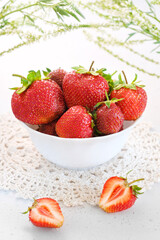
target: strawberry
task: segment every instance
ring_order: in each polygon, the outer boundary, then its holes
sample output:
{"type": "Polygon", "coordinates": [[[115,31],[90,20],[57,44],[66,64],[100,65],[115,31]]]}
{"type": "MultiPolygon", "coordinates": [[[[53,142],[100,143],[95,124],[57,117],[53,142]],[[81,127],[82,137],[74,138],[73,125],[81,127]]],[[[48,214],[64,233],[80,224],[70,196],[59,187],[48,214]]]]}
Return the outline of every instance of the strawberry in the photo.
{"type": "Polygon", "coordinates": [[[34,72],[36,71],[30,71],[26,78],[22,76],[18,75],[13,76],[21,76],[21,81],[23,85],[21,88],[11,88],[16,90],[12,96],[11,102],[12,110],[16,118],[24,122],[31,124],[45,124],[50,122],[56,119],[62,115],[65,110],[65,104],[62,90],[61,89],[56,82],[52,81],[45,80],[41,80],[41,76],[40,71],[34,72]]]}
{"type": "Polygon", "coordinates": [[[122,81],[120,74],[119,77],[119,84],[116,84],[113,91],[112,90],[110,98],[122,98],[124,99],[116,104],[121,108],[121,110],[124,115],[124,119],[127,120],[135,120],[139,118],[141,116],[145,109],[147,102],[147,95],[144,89],[143,90],[144,85],[138,85],[138,82],[136,82],[137,76],[137,74],[135,78],[130,85],[129,83],[128,85],[126,77],[125,78],[126,82],[122,81]]]}
{"type": "Polygon", "coordinates": [[[109,87],[108,82],[101,76],[102,72],[106,69],[101,69],[97,71],[92,71],[92,66],[91,66],[89,71],[84,68],[81,66],[77,67],[73,67],[74,71],[69,73],[65,75],[62,86],[66,103],[68,108],[69,108],[76,105],[80,105],[85,107],[91,111],[92,111],[94,106],[99,102],[105,100],[105,91],[109,92],[109,87]]]}
{"type": "Polygon", "coordinates": [[[138,194],[143,194],[139,191],[143,188],[141,188],[136,185],[131,185],[134,183],[138,181],[145,180],[142,178],[128,183],[127,178],[128,177],[124,178],[115,176],[110,178],[109,178],[105,183],[103,188],[99,203],[100,208],[109,213],[111,213],[125,210],[131,207],[135,203],[138,194]]]}
{"type": "Polygon", "coordinates": [[[97,108],[94,113],[93,115],[95,120],[96,129],[102,134],[112,134],[120,131],[123,127],[124,118],[123,113],[122,113],[120,108],[116,105],[117,102],[123,100],[121,99],[115,99],[109,100],[107,93],[106,94],[107,100],[103,102],[96,104],[95,108],[97,108]]]}
{"type": "Polygon", "coordinates": [[[52,135],[56,136],[57,135],[56,132],[55,128],[56,126],[57,120],[52,121],[51,123],[45,124],[40,125],[38,131],[42,133],[49,134],[47,135],[52,135]]]}
{"type": "Polygon", "coordinates": [[[47,76],[48,77],[52,80],[54,80],[61,88],[62,86],[63,80],[65,75],[66,75],[67,72],[65,70],[58,68],[60,69],[57,69],[49,73],[47,76]]]}
{"type": "Polygon", "coordinates": [[[31,208],[30,206],[27,211],[22,214],[25,214],[29,212],[29,218],[30,220],[35,226],[40,227],[55,228],[59,228],[63,225],[64,219],[62,212],[58,203],[54,199],[48,198],[39,198],[41,199],[36,199],[33,204],[31,208]]]}
{"type": "Polygon", "coordinates": [[[92,124],[92,118],[91,116],[84,107],[80,106],[74,106],[70,108],[60,117],[61,118],[57,121],[56,128],[56,132],[59,137],[68,138],[85,138],[92,137],[93,131],[92,124]]]}

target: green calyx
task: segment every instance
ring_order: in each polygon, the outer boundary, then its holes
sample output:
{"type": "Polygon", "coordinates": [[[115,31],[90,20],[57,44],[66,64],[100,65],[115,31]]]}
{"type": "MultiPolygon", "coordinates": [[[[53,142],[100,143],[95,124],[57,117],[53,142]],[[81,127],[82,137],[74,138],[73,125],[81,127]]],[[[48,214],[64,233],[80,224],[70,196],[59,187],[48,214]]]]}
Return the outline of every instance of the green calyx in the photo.
{"type": "Polygon", "coordinates": [[[89,70],[80,65],[78,66],[72,67],[72,69],[74,69],[76,73],[83,74],[90,74],[95,76],[102,75],[103,75],[103,72],[107,70],[104,68],[102,68],[96,71],[92,68],[94,63],[94,61],[92,61],[91,65],[89,69],[89,70]]]}
{"type": "Polygon", "coordinates": [[[94,109],[98,108],[100,105],[105,104],[109,109],[111,105],[111,103],[115,103],[119,101],[123,100],[123,98],[119,99],[115,98],[109,99],[107,92],[105,91],[106,98],[107,100],[106,101],[98,102],[94,107],[94,109]]]}
{"type": "Polygon", "coordinates": [[[46,68],[46,70],[42,70],[44,76],[47,77],[48,75],[51,71],[51,70],[52,69],[46,68]]]}
{"type": "Polygon", "coordinates": [[[122,72],[125,80],[122,80],[122,77],[120,73],[118,76],[118,81],[116,81],[115,80],[113,89],[116,90],[118,90],[122,88],[126,88],[134,90],[138,89],[135,87],[139,87],[141,88],[145,87],[145,85],[141,85],[139,80],[138,82],[137,79],[137,74],[135,74],[135,77],[133,81],[129,84],[128,82],[125,74],[123,70],[122,72]]]}
{"type": "MultiPolygon", "coordinates": [[[[36,71],[32,70],[31,69],[28,73],[27,77],[25,77],[21,75],[17,74],[13,74],[13,76],[18,77],[22,78],[21,79],[21,84],[23,85],[19,88],[20,87],[9,88],[12,90],[16,90],[16,93],[19,94],[20,94],[28,89],[28,88],[33,82],[38,80],[42,80],[42,78],[40,70],[36,71]]],[[[46,71],[43,71],[44,76],[46,76],[52,71],[48,68],[46,68],[46,71]]],[[[48,79],[47,77],[43,79],[48,79]]]]}
{"type": "Polygon", "coordinates": [[[104,134],[100,132],[97,128],[95,123],[97,118],[97,115],[96,110],[93,110],[92,113],[88,112],[88,114],[92,117],[91,124],[91,128],[92,126],[94,136],[100,136],[104,135],[104,134]]]}
{"type": "Polygon", "coordinates": [[[121,178],[125,181],[125,185],[128,187],[131,187],[134,195],[137,197],[139,194],[143,194],[143,192],[139,192],[143,189],[142,188],[137,186],[138,185],[131,185],[134,183],[139,181],[143,181],[145,179],[143,178],[139,179],[129,182],[128,183],[127,177],[129,173],[133,171],[134,170],[130,170],[126,175],[126,178],[120,177],[121,178]]]}
{"type": "Polygon", "coordinates": [[[108,82],[109,88],[109,96],[110,94],[113,90],[115,85],[115,81],[112,79],[113,75],[117,73],[117,71],[115,71],[115,72],[111,74],[107,74],[105,73],[106,69],[102,72],[101,76],[108,82]]]}

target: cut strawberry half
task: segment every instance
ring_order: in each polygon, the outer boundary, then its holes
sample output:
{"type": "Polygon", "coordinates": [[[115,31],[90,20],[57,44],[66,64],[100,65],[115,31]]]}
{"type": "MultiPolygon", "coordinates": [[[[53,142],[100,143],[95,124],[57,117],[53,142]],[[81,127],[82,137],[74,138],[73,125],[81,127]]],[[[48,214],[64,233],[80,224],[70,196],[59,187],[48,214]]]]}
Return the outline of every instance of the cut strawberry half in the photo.
{"type": "Polygon", "coordinates": [[[41,199],[36,199],[33,204],[32,207],[29,207],[27,212],[24,213],[30,212],[29,213],[29,218],[30,220],[35,226],[40,227],[55,228],[59,228],[63,225],[64,219],[62,212],[59,205],[54,199],[48,198],[39,198],[41,199]]]}
{"type": "Polygon", "coordinates": [[[136,185],[134,185],[130,186],[135,182],[142,180],[145,180],[143,179],[144,178],[133,181],[130,183],[127,182],[127,178],[123,178],[115,176],[110,178],[109,178],[104,185],[102,193],[100,198],[99,205],[104,211],[111,213],[111,212],[115,212],[122,211],[131,207],[135,202],[138,194],[141,194],[141,192],[138,192],[142,189],[136,185]]]}

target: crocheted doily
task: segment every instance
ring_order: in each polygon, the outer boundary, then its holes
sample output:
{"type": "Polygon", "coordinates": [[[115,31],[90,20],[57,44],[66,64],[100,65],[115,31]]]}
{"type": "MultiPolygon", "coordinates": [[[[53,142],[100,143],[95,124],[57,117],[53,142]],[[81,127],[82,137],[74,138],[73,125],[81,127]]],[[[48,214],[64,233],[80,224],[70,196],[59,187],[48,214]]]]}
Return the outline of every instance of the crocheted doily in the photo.
{"type": "Polygon", "coordinates": [[[85,202],[95,206],[98,202],[105,181],[110,177],[115,175],[120,176],[125,176],[128,171],[133,170],[128,177],[130,181],[138,178],[145,177],[144,181],[139,183],[145,190],[151,187],[153,183],[160,181],[160,134],[154,132],[148,124],[142,123],[136,126],[133,130],[126,145],[117,156],[110,161],[98,167],[83,171],[69,170],[59,167],[54,164],[49,162],[40,155],[32,143],[27,131],[21,125],[11,114],[8,114],[0,116],[0,189],[11,190],[17,191],[17,196],[30,199],[42,197],[52,197],[58,201],[62,201],[67,206],[81,205],[85,202]]]}

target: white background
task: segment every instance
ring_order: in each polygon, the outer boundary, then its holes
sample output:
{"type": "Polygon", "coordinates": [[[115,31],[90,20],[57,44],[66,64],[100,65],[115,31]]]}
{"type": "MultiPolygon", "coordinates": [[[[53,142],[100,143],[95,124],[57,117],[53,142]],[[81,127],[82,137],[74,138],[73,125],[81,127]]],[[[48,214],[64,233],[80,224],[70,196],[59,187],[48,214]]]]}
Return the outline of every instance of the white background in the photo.
{"type": "MultiPolygon", "coordinates": [[[[144,193],[132,208],[121,213],[107,214],[97,207],[86,205],[83,207],[65,208],[60,202],[65,219],[64,225],[60,230],[50,229],[40,229],[35,227],[28,221],[28,217],[20,213],[27,209],[28,205],[31,205],[31,201],[16,198],[14,193],[0,190],[0,240],[42,240],[57,239],[55,240],[90,239],[96,240],[103,239],[121,239],[125,240],[146,239],[158,240],[160,235],[160,184],[155,184],[152,189],[144,193]]],[[[28,70],[35,69],[35,70],[48,68],[55,69],[60,67],[70,71],[72,66],[80,64],[89,67],[92,60],[95,60],[95,67],[105,67],[111,72],[124,70],[130,82],[134,77],[135,70],[127,66],[103,51],[92,43],[87,41],[80,31],[68,33],[44,42],[37,43],[26,47],[23,47],[11,53],[0,57],[0,114],[11,111],[10,102],[12,92],[8,87],[19,86],[19,79],[12,77],[13,72],[26,75],[28,70]]],[[[160,111],[159,103],[160,79],[154,78],[142,73],[137,72],[140,80],[146,85],[146,89],[148,96],[148,104],[144,116],[144,121],[150,122],[158,132],[160,129],[160,111]]],[[[160,72],[159,64],[155,67],[139,58],[131,56],[131,61],[136,62],[136,64],[151,71],[160,72]]],[[[5,48],[12,39],[10,36],[7,40],[1,42],[1,48],[5,48]]],[[[119,54],[128,57],[127,53],[119,51],[119,54]]],[[[141,48],[142,52],[149,52],[146,48],[141,48]]],[[[153,53],[147,53],[153,57],[153,53]]],[[[157,60],[160,57],[156,56],[157,60]]]]}

